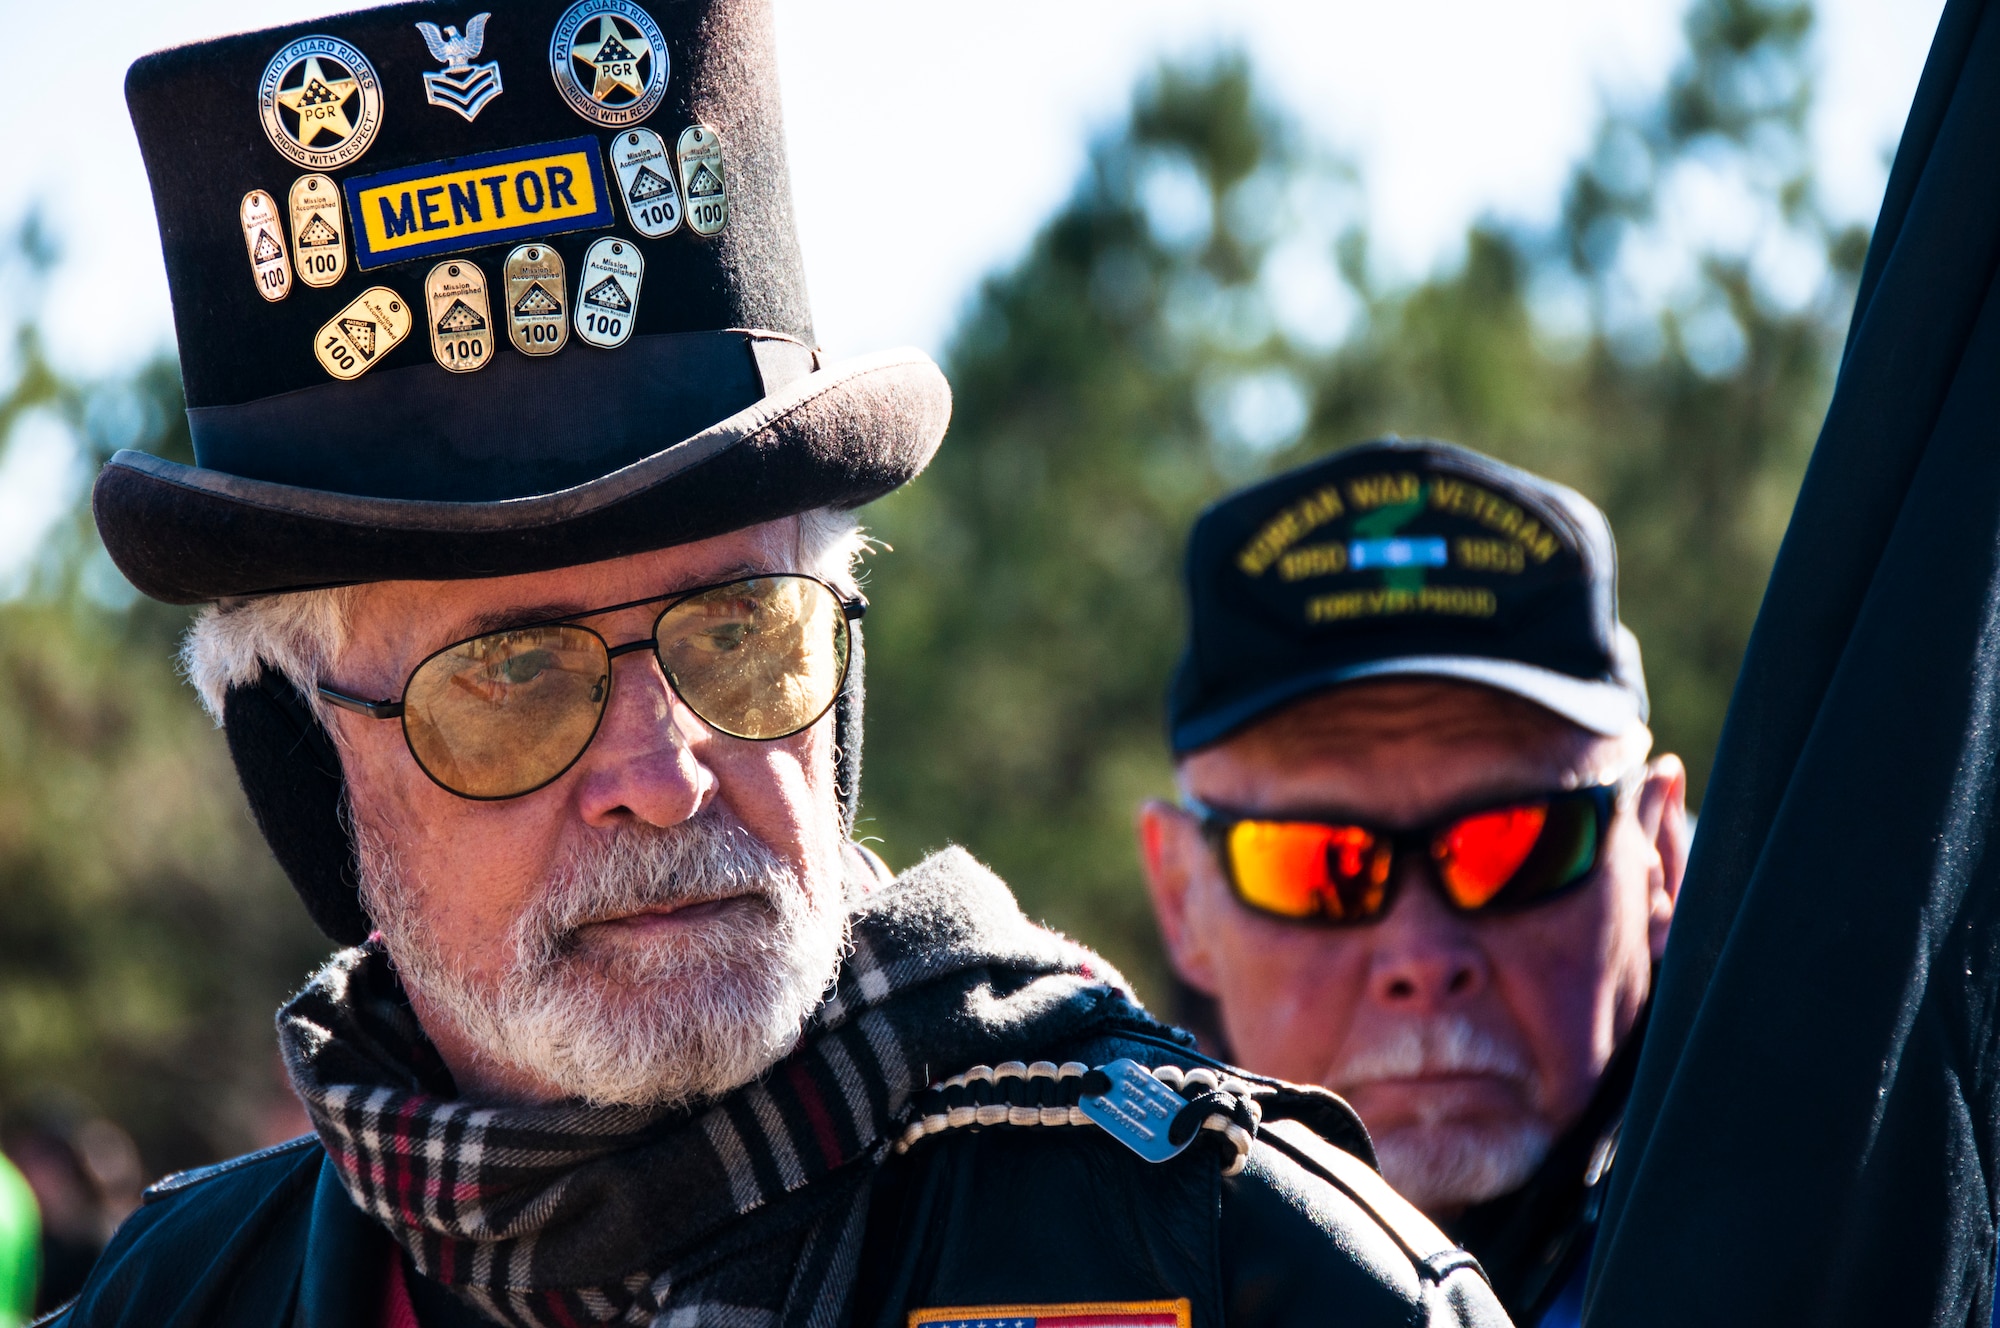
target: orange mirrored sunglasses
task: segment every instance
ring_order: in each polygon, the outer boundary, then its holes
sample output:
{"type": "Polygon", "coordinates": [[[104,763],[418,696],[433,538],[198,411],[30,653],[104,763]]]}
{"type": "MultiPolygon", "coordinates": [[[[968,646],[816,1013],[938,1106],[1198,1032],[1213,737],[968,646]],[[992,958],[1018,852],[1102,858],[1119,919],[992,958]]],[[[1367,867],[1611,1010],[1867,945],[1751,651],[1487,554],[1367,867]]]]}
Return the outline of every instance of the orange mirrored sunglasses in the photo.
{"type": "Polygon", "coordinates": [[[1211,808],[1190,799],[1183,804],[1198,819],[1238,900],[1253,910],[1285,919],[1331,926],[1363,925],[1380,920],[1393,904],[1400,862],[1413,852],[1430,862],[1432,878],[1448,907],[1464,914],[1498,913],[1530,907],[1560,896],[1588,880],[1598,867],[1620,786],[1613,783],[1484,807],[1413,829],[1391,830],[1345,820],[1259,817],[1211,808]]]}

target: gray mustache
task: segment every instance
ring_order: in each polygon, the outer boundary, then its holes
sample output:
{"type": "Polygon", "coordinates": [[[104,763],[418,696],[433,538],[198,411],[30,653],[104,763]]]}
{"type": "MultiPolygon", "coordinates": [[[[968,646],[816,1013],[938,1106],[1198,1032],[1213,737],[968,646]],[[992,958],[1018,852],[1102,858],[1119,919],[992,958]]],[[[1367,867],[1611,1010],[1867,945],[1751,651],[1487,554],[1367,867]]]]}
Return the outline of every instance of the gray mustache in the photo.
{"type": "Polygon", "coordinates": [[[711,808],[689,821],[670,828],[627,828],[578,849],[552,878],[540,898],[518,924],[523,938],[559,945],[589,924],[649,908],[678,907],[748,895],[767,900],[774,884],[788,877],[783,859],[724,811],[711,808]]]}
{"type": "Polygon", "coordinates": [[[1347,1058],[1334,1080],[1343,1089],[1378,1081],[1458,1074],[1490,1074],[1524,1083],[1533,1082],[1534,1070],[1520,1049],[1481,1030],[1462,1016],[1448,1015],[1402,1024],[1386,1039],[1347,1058]]]}

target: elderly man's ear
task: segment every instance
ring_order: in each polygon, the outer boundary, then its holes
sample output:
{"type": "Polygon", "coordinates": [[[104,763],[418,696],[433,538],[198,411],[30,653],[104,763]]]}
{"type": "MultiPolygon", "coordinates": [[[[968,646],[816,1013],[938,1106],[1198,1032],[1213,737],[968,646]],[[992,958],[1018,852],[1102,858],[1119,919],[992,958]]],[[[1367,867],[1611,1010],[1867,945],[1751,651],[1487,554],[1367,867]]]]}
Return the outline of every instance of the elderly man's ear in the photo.
{"type": "Polygon", "coordinates": [[[1636,814],[1639,827],[1651,850],[1648,866],[1649,948],[1655,962],[1662,957],[1686,868],[1691,835],[1686,806],[1687,776],[1681,758],[1668,752],[1650,761],[1638,796],[1636,814]]]}
{"type": "Polygon", "coordinates": [[[1202,906],[1214,904],[1200,889],[1209,874],[1210,850],[1198,826],[1187,813],[1165,801],[1151,798],[1140,807],[1136,827],[1147,884],[1168,956],[1180,978],[1204,994],[1216,994],[1215,959],[1207,943],[1209,929],[1198,924],[1202,906]]]}

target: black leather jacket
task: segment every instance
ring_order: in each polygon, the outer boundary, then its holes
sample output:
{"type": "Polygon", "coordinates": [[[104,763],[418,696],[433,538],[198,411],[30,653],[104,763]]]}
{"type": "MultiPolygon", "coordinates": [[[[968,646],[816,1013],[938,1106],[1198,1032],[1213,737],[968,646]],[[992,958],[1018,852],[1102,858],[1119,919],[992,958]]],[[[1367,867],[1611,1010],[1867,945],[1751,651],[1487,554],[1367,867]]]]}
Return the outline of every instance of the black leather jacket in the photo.
{"type": "MultiPolygon", "coordinates": [[[[878,1170],[848,1322],[855,1328],[905,1328],[916,1309],[964,1308],[969,1319],[998,1307],[1048,1307],[1187,1301],[1192,1328],[1298,1325],[1505,1325],[1507,1321],[1476,1263],[1391,1190],[1356,1153],[1337,1148],[1295,1119],[1265,1122],[1244,1172],[1226,1177],[1215,1149],[1195,1147],[1164,1163],[1149,1164],[1099,1129],[957,1130],[926,1139],[878,1170]]],[[[308,1137],[161,1183],[119,1231],[79,1299],[48,1321],[69,1328],[174,1324],[179,1328],[377,1328],[392,1251],[388,1234],[352,1204],[315,1137],[308,1137]]],[[[438,1287],[414,1275],[404,1264],[423,1328],[458,1328],[485,1322],[438,1287]]],[[[1357,1122],[1348,1143],[1366,1152],[1357,1122]]]]}

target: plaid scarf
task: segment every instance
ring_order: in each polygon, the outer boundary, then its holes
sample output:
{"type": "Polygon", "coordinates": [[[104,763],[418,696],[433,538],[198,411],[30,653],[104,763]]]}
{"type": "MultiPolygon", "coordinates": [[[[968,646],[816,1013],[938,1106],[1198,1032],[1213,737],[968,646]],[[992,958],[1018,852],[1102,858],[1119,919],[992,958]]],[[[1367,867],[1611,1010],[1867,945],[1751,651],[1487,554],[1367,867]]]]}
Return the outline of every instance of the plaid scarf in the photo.
{"type": "Polygon", "coordinates": [[[914,1092],[973,1063],[1044,1057],[1065,1042],[1138,1024],[1153,1028],[1116,972],[1090,952],[1025,920],[1004,884],[960,849],[936,855],[866,900],[854,917],[852,954],[796,1050],[759,1080],[692,1109],[581,1106],[489,1107],[449,1097],[449,1077],[416,1022],[379,942],[339,953],[278,1016],[288,1073],[353,1201],[388,1228],[419,1270],[505,1325],[623,1324],[676,1328],[832,1328],[841,1321],[859,1255],[871,1181],[914,1092]]]}

